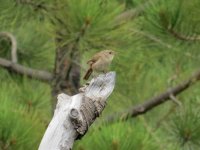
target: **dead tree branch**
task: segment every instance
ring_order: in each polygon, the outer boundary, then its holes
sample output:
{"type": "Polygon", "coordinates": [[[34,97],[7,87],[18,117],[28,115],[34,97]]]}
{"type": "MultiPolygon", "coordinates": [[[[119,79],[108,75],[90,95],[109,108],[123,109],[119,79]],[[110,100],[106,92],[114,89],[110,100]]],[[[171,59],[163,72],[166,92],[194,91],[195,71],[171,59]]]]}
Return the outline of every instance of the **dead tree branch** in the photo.
{"type": "Polygon", "coordinates": [[[25,75],[31,78],[32,78],[44,81],[51,81],[53,79],[53,75],[51,73],[41,70],[32,69],[21,65],[16,63],[14,63],[6,59],[0,58],[0,66],[12,71],[13,71],[22,75],[25,75]]]}
{"type": "Polygon", "coordinates": [[[184,91],[190,87],[195,83],[200,80],[200,70],[194,74],[187,80],[174,87],[170,88],[166,91],[152,98],[147,100],[142,104],[140,104],[136,106],[134,106],[127,111],[122,112],[124,113],[119,113],[118,116],[118,118],[116,118],[116,114],[108,117],[105,121],[108,122],[112,122],[116,120],[118,120],[119,116],[122,120],[126,120],[130,117],[136,117],[139,115],[145,114],[145,113],[149,111],[166,102],[171,99],[171,95],[176,96],[184,91]]]}
{"type": "Polygon", "coordinates": [[[82,138],[88,131],[90,126],[101,113],[106,106],[109,95],[111,94],[114,88],[115,84],[115,72],[110,72],[106,74],[102,74],[97,77],[92,79],[90,83],[81,88],[79,93],[73,96],[70,96],[63,93],[58,95],[58,102],[55,110],[54,115],[40,143],[39,150],[71,150],[75,141],[76,140],[82,138]]]}

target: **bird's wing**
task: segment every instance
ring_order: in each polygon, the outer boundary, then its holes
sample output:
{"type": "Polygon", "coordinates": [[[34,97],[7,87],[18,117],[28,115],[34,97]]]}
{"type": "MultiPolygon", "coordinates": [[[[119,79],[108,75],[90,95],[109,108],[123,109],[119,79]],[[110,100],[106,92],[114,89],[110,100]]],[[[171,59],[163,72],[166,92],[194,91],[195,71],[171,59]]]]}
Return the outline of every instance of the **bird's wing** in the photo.
{"type": "Polygon", "coordinates": [[[100,57],[100,56],[101,55],[97,54],[93,56],[92,59],[90,59],[87,63],[87,64],[91,64],[90,65],[96,62],[100,57]]]}

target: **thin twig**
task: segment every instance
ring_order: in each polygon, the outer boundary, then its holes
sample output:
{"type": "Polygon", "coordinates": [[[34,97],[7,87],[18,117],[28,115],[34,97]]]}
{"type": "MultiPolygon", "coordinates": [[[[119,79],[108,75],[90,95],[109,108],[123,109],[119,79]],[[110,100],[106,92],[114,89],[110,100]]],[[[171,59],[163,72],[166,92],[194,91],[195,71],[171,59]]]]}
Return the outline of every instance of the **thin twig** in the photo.
{"type": "Polygon", "coordinates": [[[183,34],[179,33],[172,28],[170,28],[166,30],[168,31],[168,32],[176,38],[180,40],[187,41],[200,41],[200,36],[199,35],[187,36],[183,34]]]}
{"type": "Polygon", "coordinates": [[[179,106],[182,106],[182,103],[172,94],[170,94],[169,98],[176,104],[179,106]]]}

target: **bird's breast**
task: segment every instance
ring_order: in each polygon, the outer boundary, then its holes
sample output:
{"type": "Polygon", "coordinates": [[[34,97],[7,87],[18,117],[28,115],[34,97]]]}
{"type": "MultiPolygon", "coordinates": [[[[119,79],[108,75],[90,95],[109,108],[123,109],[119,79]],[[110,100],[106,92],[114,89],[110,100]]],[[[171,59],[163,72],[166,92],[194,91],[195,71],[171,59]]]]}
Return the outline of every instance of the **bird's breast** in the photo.
{"type": "Polygon", "coordinates": [[[109,66],[111,62],[111,61],[107,59],[102,58],[97,61],[92,65],[92,69],[98,72],[101,72],[107,70],[107,69],[109,66]]]}

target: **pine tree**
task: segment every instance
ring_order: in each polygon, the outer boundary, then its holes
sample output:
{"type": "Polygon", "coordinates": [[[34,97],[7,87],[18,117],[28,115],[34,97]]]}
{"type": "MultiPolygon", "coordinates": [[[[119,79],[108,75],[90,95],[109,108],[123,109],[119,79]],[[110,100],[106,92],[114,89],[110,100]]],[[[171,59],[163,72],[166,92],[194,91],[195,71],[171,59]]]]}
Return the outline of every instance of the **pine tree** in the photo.
{"type": "MultiPolygon", "coordinates": [[[[85,60],[98,51],[104,49],[113,49],[119,52],[111,68],[117,72],[117,79],[116,88],[102,117],[101,122],[107,115],[126,110],[132,105],[143,103],[143,99],[151,97],[183,81],[199,68],[199,38],[200,31],[198,27],[200,22],[199,17],[200,0],[167,0],[152,0],[146,1],[136,0],[42,0],[7,0],[0,3],[0,58],[1,67],[6,58],[10,64],[0,69],[1,90],[0,95],[0,150],[10,150],[36,149],[51,115],[51,104],[55,108],[57,94],[63,92],[72,95],[76,93],[82,82],[81,75],[86,65],[85,60]],[[17,70],[13,62],[11,51],[13,44],[8,34],[9,32],[16,40],[17,46],[17,64],[29,69],[34,68],[30,73],[17,70]],[[35,71],[42,71],[34,74],[35,71]],[[18,74],[27,74],[22,76],[18,74]]],[[[196,149],[200,147],[199,94],[198,83],[174,98],[181,103],[178,107],[173,102],[169,102],[140,117],[134,119],[130,118],[124,122],[118,122],[107,124],[96,123],[85,137],[75,145],[75,149],[164,149],[168,150],[189,149],[196,149]]]]}

